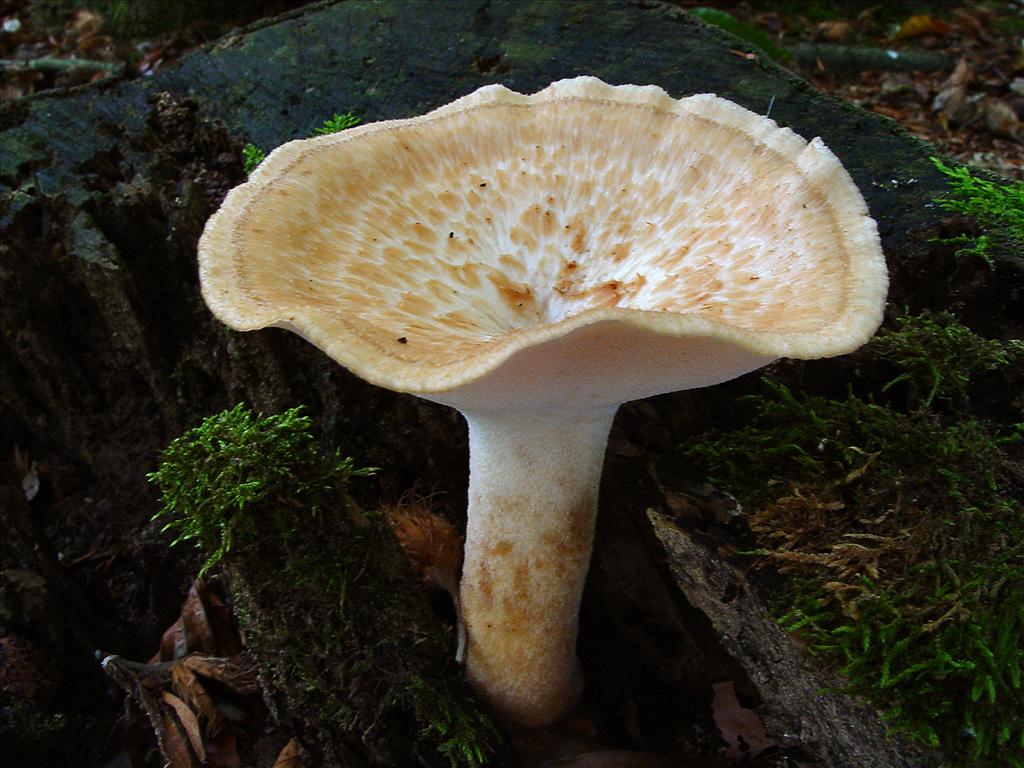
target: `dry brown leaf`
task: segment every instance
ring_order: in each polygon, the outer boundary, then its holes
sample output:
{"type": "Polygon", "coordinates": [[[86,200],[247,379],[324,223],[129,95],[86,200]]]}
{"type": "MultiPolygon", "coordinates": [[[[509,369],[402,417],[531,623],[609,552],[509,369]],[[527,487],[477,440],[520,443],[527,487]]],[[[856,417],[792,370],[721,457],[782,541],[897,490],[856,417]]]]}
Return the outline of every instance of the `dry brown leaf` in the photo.
{"type": "Polygon", "coordinates": [[[877,104],[872,107],[873,111],[901,122],[906,120],[908,114],[903,110],[883,105],[877,105],[877,104]]]}
{"type": "Polygon", "coordinates": [[[825,42],[836,43],[847,40],[852,34],[854,30],[853,24],[845,20],[833,20],[819,23],[815,30],[814,38],[825,42]]]}
{"type": "Polygon", "coordinates": [[[65,31],[70,37],[77,38],[88,37],[98,34],[103,24],[103,19],[101,15],[93,11],[85,9],[81,9],[76,11],[73,17],[65,26],[65,31]]]}
{"type": "Polygon", "coordinates": [[[974,73],[966,59],[961,59],[951,75],[942,85],[932,103],[932,110],[937,112],[948,121],[957,125],[967,123],[977,112],[977,98],[972,98],[969,88],[974,79],[974,73]]]}
{"type": "Polygon", "coordinates": [[[884,6],[881,4],[876,4],[868,7],[859,12],[857,16],[857,24],[859,28],[866,29],[869,25],[873,23],[873,18],[884,6]]]}
{"type": "Polygon", "coordinates": [[[178,720],[169,711],[160,711],[161,721],[158,732],[158,741],[161,752],[166,761],[166,768],[198,768],[199,764],[194,758],[188,747],[187,738],[182,734],[182,730],[178,720]]]}
{"type": "Polygon", "coordinates": [[[953,12],[955,21],[954,23],[960,33],[975,37],[981,37],[985,31],[985,24],[976,14],[966,8],[956,8],[953,12]]]}
{"type": "Polygon", "coordinates": [[[217,656],[217,650],[215,636],[209,620],[205,603],[205,598],[207,590],[205,583],[201,581],[195,581],[191,587],[181,612],[181,619],[183,623],[187,652],[198,652],[217,656]]]}
{"type": "Polygon", "coordinates": [[[893,39],[909,39],[927,35],[942,36],[947,35],[951,29],[949,23],[934,17],[930,14],[918,14],[910,17],[903,22],[893,39]]]}
{"type": "Polygon", "coordinates": [[[231,659],[199,655],[190,655],[183,660],[182,664],[198,674],[217,681],[225,685],[241,695],[250,695],[260,692],[259,682],[254,671],[249,667],[231,659]]]}
{"type": "Polygon", "coordinates": [[[183,664],[178,664],[171,671],[171,683],[174,691],[181,699],[185,701],[198,718],[200,723],[203,727],[203,734],[211,738],[216,737],[223,729],[224,723],[212,699],[192,670],[183,664]]]}
{"type": "Polygon", "coordinates": [[[1024,140],[1024,126],[1014,110],[1006,101],[993,97],[986,97],[980,104],[986,127],[995,135],[1015,140],[1024,140]]]}
{"type": "Polygon", "coordinates": [[[21,487],[26,500],[32,501],[38,493],[40,488],[39,468],[35,460],[31,460],[27,452],[22,453],[16,445],[14,451],[14,461],[16,469],[21,478],[21,487]]]}
{"type": "Polygon", "coordinates": [[[272,768],[303,768],[302,750],[296,739],[292,738],[282,749],[278,755],[272,768]]]}
{"type": "Polygon", "coordinates": [[[113,49],[112,39],[108,36],[102,35],[90,35],[82,39],[79,43],[76,49],[76,55],[81,58],[104,59],[109,59],[113,49]]]}
{"type": "Polygon", "coordinates": [[[226,605],[219,595],[209,589],[205,589],[202,594],[208,620],[215,639],[217,655],[226,657],[230,657],[241,653],[242,645],[239,636],[232,625],[230,608],[226,605]]]}
{"type": "Polygon", "coordinates": [[[146,712],[154,731],[161,752],[170,768],[198,768],[198,764],[189,748],[180,722],[164,703],[158,689],[168,682],[167,663],[146,665],[128,661],[115,655],[108,655],[101,661],[101,668],[146,712]]]}
{"type": "Polygon", "coordinates": [[[241,764],[240,757],[237,750],[237,741],[235,735],[229,730],[224,730],[215,738],[207,741],[206,745],[207,751],[207,759],[205,764],[206,768],[240,768],[241,764]]]}
{"type": "Polygon", "coordinates": [[[396,505],[388,510],[388,517],[399,541],[418,575],[454,595],[457,591],[462,554],[462,540],[452,525],[443,517],[433,512],[425,504],[407,503],[396,505]]]}
{"type": "MultiPolygon", "coordinates": [[[[198,719],[186,703],[169,691],[163,691],[161,695],[162,701],[173,709],[179,723],[184,730],[194,752],[201,763],[206,761],[206,752],[198,719]]],[[[165,732],[169,735],[178,733],[178,729],[173,724],[169,724],[165,721],[171,716],[165,710],[164,714],[165,722],[165,732]]],[[[164,753],[166,757],[174,763],[175,758],[170,754],[164,753]]],[[[174,745],[177,753],[177,745],[174,745]]],[[[190,762],[182,764],[190,765],[190,762]]]]}
{"type": "Polygon", "coordinates": [[[712,714],[716,726],[727,746],[725,756],[732,758],[752,758],[769,748],[775,746],[775,742],[767,736],[763,722],[756,712],[742,706],[737,697],[733,681],[713,684],[712,714]]]}
{"type": "Polygon", "coordinates": [[[162,634],[159,651],[150,661],[155,662],[168,662],[183,658],[187,653],[187,647],[183,621],[179,618],[162,634]]]}
{"type": "Polygon", "coordinates": [[[464,657],[467,639],[459,597],[459,575],[461,568],[463,546],[461,537],[446,519],[430,510],[426,503],[405,501],[395,505],[387,510],[388,518],[402,547],[419,577],[445,591],[451,599],[456,616],[457,648],[454,656],[460,664],[464,657]]]}
{"type": "Polygon", "coordinates": [[[111,656],[104,658],[102,667],[148,714],[164,757],[173,768],[198,768],[200,762],[208,768],[240,768],[236,738],[225,722],[233,716],[225,714],[223,702],[219,708],[209,695],[198,675],[215,679],[245,696],[259,691],[258,683],[252,670],[230,659],[194,655],[178,661],[142,664],[111,656]],[[165,690],[168,683],[174,687],[175,693],[165,690]],[[193,751],[183,746],[186,737],[193,751]]]}
{"type": "Polygon", "coordinates": [[[192,653],[201,653],[212,656],[235,656],[241,652],[241,642],[231,622],[230,610],[216,593],[212,591],[204,581],[198,579],[191,587],[184,603],[178,620],[166,630],[161,638],[160,650],[150,661],[172,661],[181,659],[192,653]]]}

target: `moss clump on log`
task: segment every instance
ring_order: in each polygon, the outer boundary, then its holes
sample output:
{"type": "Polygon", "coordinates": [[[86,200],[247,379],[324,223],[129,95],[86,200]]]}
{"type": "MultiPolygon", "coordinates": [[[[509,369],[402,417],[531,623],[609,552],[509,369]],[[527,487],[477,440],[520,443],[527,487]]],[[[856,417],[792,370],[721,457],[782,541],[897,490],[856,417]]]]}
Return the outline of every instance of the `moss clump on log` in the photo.
{"type": "Polygon", "coordinates": [[[1024,766],[1024,514],[1019,493],[1024,481],[1016,453],[1024,440],[1021,424],[979,420],[967,410],[972,376],[1003,367],[1010,378],[1022,378],[1020,344],[982,339],[947,314],[935,318],[902,318],[898,330],[883,332],[863,354],[895,365],[897,376],[873,394],[905,392],[903,408],[880,405],[852,394],[841,400],[795,393],[778,381],[766,380],[767,392],[747,398],[755,413],[749,426],[727,434],[709,433],[690,443],[685,453],[743,501],[763,559],[790,577],[775,601],[783,626],[805,637],[811,649],[836,663],[853,689],[880,704],[891,723],[950,755],[951,765],[1024,766]]]}
{"type": "Polygon", "coordinates": [[[452,660],[453,638],[428,607],[389,524],[381,514],[360,509],[347,493],[350,480],[370,471],[355,469],[351,459],[321,451],[310,433],[311,420],[296,409],[262,418],[241,405],[211,417],[170,444],[151,479],[160,486],[167,529],[178,532],[177,541],[195,541],[210,556],[205,570],[220,562],[227,571],[249,651],[255,656],[280,714],[294,723],[317,766],[394,765],[478,766],[486,764],[499,745],[498,731],[473,700],[452,660]]]}
{"type": "Polygon", "coordinates": [[[973,221],[972,231],[947,240],[965,245],[958,253],[959,256],[974,255],[984,259],[993,270],[996,256],[1010,257],[1024,253],[1024,182],[999,183],[976,176],[965,166],[949,166],[934,156],[931,161],[947,178],[950,192],[936,201],[943,209],[961,214],[973,221]]]}

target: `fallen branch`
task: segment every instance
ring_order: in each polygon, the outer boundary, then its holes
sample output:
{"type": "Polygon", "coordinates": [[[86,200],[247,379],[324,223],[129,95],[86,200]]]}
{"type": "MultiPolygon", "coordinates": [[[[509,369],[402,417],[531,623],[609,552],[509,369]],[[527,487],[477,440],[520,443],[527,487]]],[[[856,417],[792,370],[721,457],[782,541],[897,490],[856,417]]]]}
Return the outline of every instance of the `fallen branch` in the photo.
{"type": "Polygon", "coordinates": [[[123,71],[126,66],[122,63],[108,62],[74,58],[41,57],[34,59],[23,60],[13,59],[0,59],[0,71],[7,72],[29,72],[33,71],[58,73],[76,69],[88,71],[117,73],[123,71]]]}
{"type": "Polygon", "coordinates": [[[868,70],[905,71],[935,71],[949,68],[953,62],[946,55],[923,51],[900,51],[871,47],[810,43],[799,43],[787,48],[800,68],[809,71],[822,67],[829,72],[836,75],[856,74],[868,70]]]}

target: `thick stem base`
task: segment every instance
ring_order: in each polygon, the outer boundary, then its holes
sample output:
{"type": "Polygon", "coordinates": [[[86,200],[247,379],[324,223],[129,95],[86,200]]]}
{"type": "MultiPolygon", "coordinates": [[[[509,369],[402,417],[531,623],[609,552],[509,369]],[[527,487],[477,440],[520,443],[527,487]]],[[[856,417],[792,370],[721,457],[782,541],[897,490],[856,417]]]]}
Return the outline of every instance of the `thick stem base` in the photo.
{"type": "Polygon", "coordinates": [[[505,720],[521,726],[538,727],[559,719],[577,702],[580,686],[575,650],[578,628],[578,610],[591,553],[599,482],[607,438],[615,408],[603,408],[588,412],[467,414],[470,431],[469,516],[460,597],[468,634],[467,672],[471,681],[505,720]]]}

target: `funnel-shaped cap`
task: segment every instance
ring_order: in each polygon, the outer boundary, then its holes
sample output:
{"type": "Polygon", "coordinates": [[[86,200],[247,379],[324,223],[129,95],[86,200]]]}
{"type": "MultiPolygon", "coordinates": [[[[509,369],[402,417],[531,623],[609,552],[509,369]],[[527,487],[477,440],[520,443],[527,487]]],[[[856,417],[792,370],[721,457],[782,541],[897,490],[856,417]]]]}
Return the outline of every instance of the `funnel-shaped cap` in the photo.
{"type": "Polygon", "coordinates": [[[560,81],[531,96],[490,85],[421,117],[370,124],[333,135],[288,143],[271,154],[246,183],[232,191],[208,225],[198,248],[204,298],[220,319],[241,331],[275,325],[292,329],[369,382],[467,408],[491,401],[557,401],[550,379],[559,379],[579,401],[608,403],[723,381],[781,356],[813,358],[847,353],[866,341],[880,323],[888,280],[876,228],[853,181],[821,140],[806,141],[774,122],[710,94],[674,100],[658,87],[610,86],[592,77],[560,81]]]}

